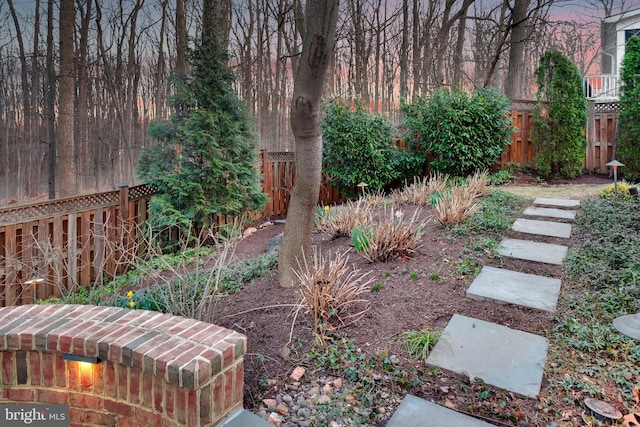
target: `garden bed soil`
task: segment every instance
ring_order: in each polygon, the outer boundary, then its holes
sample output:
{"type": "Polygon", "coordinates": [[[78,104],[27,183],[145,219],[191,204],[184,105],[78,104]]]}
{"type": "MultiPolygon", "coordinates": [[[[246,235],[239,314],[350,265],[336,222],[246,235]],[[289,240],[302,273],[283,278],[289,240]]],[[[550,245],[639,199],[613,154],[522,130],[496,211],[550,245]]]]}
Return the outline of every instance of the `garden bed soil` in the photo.
{"type": "MultiPolygon", "coordinates": [[[[493,388],[490,395],[478,392],[480,385],[469,383],[469,379],[431,369],[423,362],[410,358],[400,342],[400,335],[407,330],[443,329],[453,314],[460,314],[542,336],[555,324],[550,313],[508,304],[471,300],[465,297],[465,292],[482,266],[486,265],[549,277],[563,278],[562,267],[501,257],[492,258],[477,237],[467,238],[451,238],[450,234],[433,219],[427,225],[421,245],[410,259],[371,263],[354,250],[349,238],[332,239],[324,234],[314,234],[313,243],[325,253],[348,253],[349,263],[362,274],[368,274],[379,289],[368,292],[364,297],[370,301],[369,311],[358,321],[335,332],[337,336],[343,334],[354,340],[354,346],[368,357],[396,356],[394,368],[398,371],[413,372],[417,379],[412,386],[402,388],[391,386],[395,400],[389,397],[380,417],[370,425],[384,425],[402,396],[408,393],[481,417],[495,424],[504,425],[543,426],[550,420],[558,419],[558,413],[578,413],[547,396],[554,404],[551,412],[538,401],[493,388]]],[[[257,281],[225,299],[220,305],[216,323],[248,335],[248,352],[245,358],[245,407],[256,412],[263,409],[263,398],[274,398],[287,387],[288,376],[297,365],[305,366],[308,370],[301,382],[312,382],[326,374],[303,357],[314,342],[309,315],[293,308],[299,301],[298,290],[282,288],[274,277],[257,281]]],[[[530,175],[516,174],[516,179],[510,184],[497,188],[510,191],[518,187],[546,188],[543,197],[573,197],[570,193],[558,195],[558,186],[586,186],[597,194],[598,187],[611,182],[608,177],[585,175],[576,180],[539,183],[528,182],[530,175]]],[[[283,232],[284,224],[280,221],[265,221],[267,225],[241,240],[234,251],[238,258],[254,257],[267,251],[269,240],[283,232]]],[[[498,235],[484,236],[498,241],[503,237],[513,237],[572,246],[577,243],[574,239],[547,238],[506,231],[498,235]]],[[[420,217],[434,218],[430,207],[422,207],[420,217]]],[[[406,218],[417,207],[403,206],[406,218]]],[[[565,415],[567,426],[578,420],[565,415]]],[[[584,198],[586,193],[581,189],[577,197],[584,198]]],[[[541,395],[545,395],[544,381],[541,395]]]]}

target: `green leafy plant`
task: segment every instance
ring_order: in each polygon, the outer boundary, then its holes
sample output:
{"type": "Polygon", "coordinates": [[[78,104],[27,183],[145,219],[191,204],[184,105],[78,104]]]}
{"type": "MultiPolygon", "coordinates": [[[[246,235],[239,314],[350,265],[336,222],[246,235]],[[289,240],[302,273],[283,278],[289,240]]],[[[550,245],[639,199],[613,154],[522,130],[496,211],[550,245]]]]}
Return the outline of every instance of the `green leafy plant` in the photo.
{"type": "Polygon", "coordinates": [[[406,348],[410,356],[419,360],[425,360],[427,357],[430,351],[437,342],[443,331],[435,329],[426,329],[421,331],[413,330],[404,332],[401,336],[402,342],[406,348]]]}
{"type": "Polygon", "coordinates": [[[411,272],[409,276],[410,280],[414,280],[412,281],[418,280],[419,276],[418,272],[414,271],[412,272],[411,272]]]}
{"type": "Polygon", "coordinates": [[[638,102],[640,95],[640,37],[634,36],[627,41],[620,74],[621,80],[619,110],[617,120],[619,131],[617,155],[625,166],[623,173],[628,179],[636,181],[640,176],[640,148],[637,143],[640,139],[640,106],[638,102]]]}
{"type": "Polygon", "coordinates": [[[435,281],[437,281],[441,280],[441,276],[439,274],[435,273],[434,273],[430,275],[430,280],[435,281]]]}
{"type": "Polygon", "coordinates": [[[500,170],[492,173],[488,176],[488,183],[491,185],[499,185],[504,184],[512,180],[513,176],[509,170],[500,170]]]}
{"type": "Polygon", "coordinates": [[[372,292],[374,292],[376,293],[380,291],[384,288],[384,286],[381,282],[377,282],[373,284],[372,288],[372,292]]]}
{"type": "Polygon", "coordinates": [[[370,246],[371,235],[372,231],[368,228],[355,227],[351,231],[351,240],[357,253],[364,252],[368,250],[370,246]]]}
{"type": "Polygon", "coordinates": [[[353,107],[338,99],[326,101],[323,107],[324,119],[322,123],[323,143],[323,171],[330,177],[331,183],[351,198],[359,196],[358,184],[362,182],[367,183],[367,189],[374,192],[390,186],[393,182],[401,182],[405,179],[417,175],[421,169],[424,162],[424,155],[401,149],[392,144],[393,128],[389,121],[382,116],[369,114],[364,108],[362,101],[356,100],[353,107]]]}
{"type": "Polygon", "coordinates": [[[253,126],[247,107],[239,98],[234,87],[234,75],[229,67],[227,54],[216,45],[215,38],[205,32],[189,53],[190,70],[175,79],[175,94],[171,100],[171,107],[174,112],[169,121],[154,122],[148,130],[155,143],[143,151],[138,166],[138,174],[140,178],[157,189],[158,193],[151,201],[150,225],[157,231],[178,226],[185,235],[195,230],[196,234],[202,231],[206,234],[219,215],[240,216],[244,213],[261,209],[267,198],[262,192],[257,165],[257,138],[251,130],[253,126]]]}
{"type": "Polygon", "coordinates": [[[534,123],[532,131],[534,146],[538,152],[536,163],[538,171],[542,177],[572,178],[577,176],[581,173],[586,147],[586,139],[583,132],[586,126],[587,116],[587,102],[584,95],[583,82],[577,67],[566,57],[558,51],[548,51],[540,58],[540,64],[535,73],[538,86],[537,98],[538,102],[534,110],[534,123]]]}
{"type": "Polygon", "coordinates": [[[608,185],[601,190],[599,194],[599,198],[607,198],[615,196],[617,190],[617,195],[620,197],[628,197],[630,194],[629,189],[631,186],[631,184],[625,180],[618,180],[617,185],[613,183],[608,185]]]}
{"type": "Polygon", "coordinates": [[[419,98],[410,104],[402,103],[403,125],[407,130],[405,137],[412,151],[433,154],[435,158],[428,164],[433,170],[453,176],[466,176],[478,170],[489,169],[502,153],[505,145],[510,143],[512,131],[510,112],[510,101],[495,90],[479,88],[470,95],[459,89],[452,91],[445,89],[437,89],[429,99],[419,98]]]}

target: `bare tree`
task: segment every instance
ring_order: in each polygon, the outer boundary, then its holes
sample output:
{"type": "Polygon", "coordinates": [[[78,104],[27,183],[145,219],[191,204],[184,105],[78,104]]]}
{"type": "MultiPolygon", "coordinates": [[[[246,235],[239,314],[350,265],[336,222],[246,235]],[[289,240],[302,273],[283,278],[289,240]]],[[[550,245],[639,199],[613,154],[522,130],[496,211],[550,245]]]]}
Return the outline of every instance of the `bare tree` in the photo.
{"type": "Polygon", "coordinates": [[[297,260],[302,262],[303,257],[310,254],[311,238],[321,179],[322,145],[320,122],[320,103],[327,71],[334,46],[339,0],[308,0],[306,8],[305,32],[302,52],[295,77],[294,90],[291,107],[291,124],[296,142],[295,158],[297,175],[289,205],[278,269],[280,284],[285,287],[295,286],[295,274],[293,270],[297,260]]]}
{"type": "Polygon", "coordinates": [[[515,0],[514,6],[512,12],[511,33],[509,47],[509,62],[508,69],[504,85],[504,92],[507,97],[511,99],[523,99],[523,75],[525,70],[524,45],[528,36],[527,23],[527,11],[531,0],[515,0]]]}
{"type": "Polygon", "coordinates": [[[60,0],[60,32],[59,47],[60,63],[58,80],[59,84],[58,113],[58,157],[57,166],[59,181],[59,195],[63,197],[75,195],[77,190],[74,127],[74,108],[75,80],[74,51],[73,47],[74,39],[74,33],[75,11],[74,0],[60,0]]]}

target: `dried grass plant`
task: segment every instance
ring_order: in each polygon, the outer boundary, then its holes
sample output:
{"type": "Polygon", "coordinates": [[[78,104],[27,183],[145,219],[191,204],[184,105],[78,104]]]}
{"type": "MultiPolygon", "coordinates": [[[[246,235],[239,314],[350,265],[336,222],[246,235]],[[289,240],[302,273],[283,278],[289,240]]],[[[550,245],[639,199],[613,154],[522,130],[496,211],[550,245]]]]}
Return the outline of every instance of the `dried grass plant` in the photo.
{"type": "Polygon", "coordinates": [[[413,183],[393,192],[391,196],[396,205],[404,204],[427,205],[431,204],[431,196],[436,193],[444,191],[447,185],[449,179],[449,175],[444,175],[433,171],[429,176],[422,179],[415,177],[413,183]]]}
{"type": "Polygon", "coordinates": [[[478,195],[476,189],[467,185],[462,186],[453,186],[439,198],[435,206],[436,216],[439,222],[444,225],[456,225],[462,223],[479,209],[480,205],[476,200],[478,195]]]}
{"type": "Polygon", "coordinates": [[[426,226],[430,219],[420,219],[421,212],[419,209],[414,211],[413,215],[406,220],[402,211],[392,208],[389,212],[385,208],[385,212],[377,222],[371,221],[367,228],[367,233],[362,234],[367,241],[358,246],[362,248],[363,255],[371,262],[386,261],[394,259],[411,257],[414,252],[421,244],[421,238],[424,232],[426,226]]]}
{"type": "Polygon", "coordinates": [[[368,219],[367,211],[368,205],[365,200],[359,199],[357,202],[349,201],[344,205],[336,207],[322,213],[317,225],[318,231],[329,235],[333,238],[344,237],[348,237],[354,228],[366,223],[368,219]]]}
{"type": "Polygon", "coordinates": [[[298,270],[294,271],[300,283],[299,290],[301,303],[312,317],[314,330],[321,338],[327,332],[347,325],[354,322],[364,315],[369,310],[369,301],[360,297],[368,290],[373,279],[368,277],[369,272],[362,274],[360,270],[348,267],[348,251],[337,253],[333,256],[324,256],[320,250],[314,248],[311,264],[305,259],[301,265],[298,259],[298,270]]]}
{"type": "Polygon", "coordinates": [[[478,196],[484,196],[489,194],[488,181],[489,174],[486,170],[484,171],[477,171],[471,176],[469,178],[468,186],[470,187],[470,191],[474,192],[478,196]]]}

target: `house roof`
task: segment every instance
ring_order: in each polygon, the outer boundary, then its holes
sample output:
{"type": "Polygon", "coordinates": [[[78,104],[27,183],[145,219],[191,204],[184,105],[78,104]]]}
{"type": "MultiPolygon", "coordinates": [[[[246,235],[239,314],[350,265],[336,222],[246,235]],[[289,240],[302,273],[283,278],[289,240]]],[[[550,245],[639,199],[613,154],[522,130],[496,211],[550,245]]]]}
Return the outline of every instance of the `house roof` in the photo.
{"type": "Polygon", "coordinates": [[[627,11],[623,13],[610,16],[601,20],[605,23],[614,23],[633,18],[640,16],[640,9],[636,9],[628,11],[627,11]]]}

